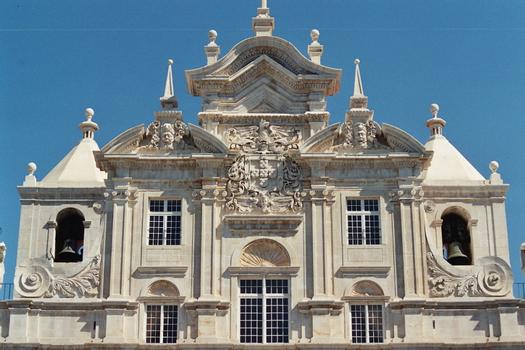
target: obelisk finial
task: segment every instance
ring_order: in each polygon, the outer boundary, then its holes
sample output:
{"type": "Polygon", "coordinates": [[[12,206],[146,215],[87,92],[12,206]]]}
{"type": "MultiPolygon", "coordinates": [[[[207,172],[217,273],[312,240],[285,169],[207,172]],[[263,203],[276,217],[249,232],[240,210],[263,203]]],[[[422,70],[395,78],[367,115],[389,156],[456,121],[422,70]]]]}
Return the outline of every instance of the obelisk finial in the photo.
{"type": "Polygon", "coordinates": [[[173,81],[172,68],[174,61],[170,58],[168,61],[168,67],[165,85],[164,94],[160,99],[161,107],[164,109],[175,109],[178,107],[178,103],[175,94],[173,81]]]}

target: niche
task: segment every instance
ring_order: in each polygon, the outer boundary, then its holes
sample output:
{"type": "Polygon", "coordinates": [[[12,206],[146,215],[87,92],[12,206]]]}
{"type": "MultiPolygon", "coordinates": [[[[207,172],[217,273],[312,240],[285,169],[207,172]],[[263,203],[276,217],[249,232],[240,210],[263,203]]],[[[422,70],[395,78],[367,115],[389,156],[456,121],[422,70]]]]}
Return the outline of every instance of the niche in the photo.
{"type": "Polygon", "coordinates": [[[443,257],[452,265],[470,265],[472,262],[471,247],[471,239],[467,221],[464,217],[456,213],[447,213],[442,216],[442,231],[443,253],[443,257]]]}
{"type": "Polygon", "coordinates": [[[84,217],[79,210],[72,208],[68,208],[59,212],[56,220],[57,224],[55,242],[54,262],[77,262],[82,261],[83,257],[84,243],[84,217]]]}

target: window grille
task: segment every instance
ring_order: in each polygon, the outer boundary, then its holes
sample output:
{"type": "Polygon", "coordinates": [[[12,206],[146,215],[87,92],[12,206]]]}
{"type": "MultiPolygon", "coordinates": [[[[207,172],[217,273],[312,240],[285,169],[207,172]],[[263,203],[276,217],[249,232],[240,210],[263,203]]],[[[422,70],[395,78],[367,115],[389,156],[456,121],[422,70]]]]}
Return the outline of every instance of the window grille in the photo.
{"type": "Polygon", "coordinates": [[[381,243],[379,212],[379,201],[372,199],[347,199],[347,219],[348,241],[348,245],[378,245],[381,243]]]}
{"type": "Polygon", "coordinates": [[[363,305],[350,305],[352,343],[383,343],[383,305],[369,304],[363,305]]]}
{"type": "Polygon", "coordinates": [[[240,280],[240,339],[241,343],[287,343],[289,339],[289,281],[280,279],[259,279],[255,280],[240,280]]]}
{"type": "Polygon", "coordinates": [[[146,305],[146,343],[176,343],[177,339],[178,305],[146,305]]]}
{"type": "Polygon", "coordinates": [[[148,245],[181,245],[181,200],[165,200],[155,199],[149,201],[149,217],[148,221],[149,225],[148,230],[148,245]]]}

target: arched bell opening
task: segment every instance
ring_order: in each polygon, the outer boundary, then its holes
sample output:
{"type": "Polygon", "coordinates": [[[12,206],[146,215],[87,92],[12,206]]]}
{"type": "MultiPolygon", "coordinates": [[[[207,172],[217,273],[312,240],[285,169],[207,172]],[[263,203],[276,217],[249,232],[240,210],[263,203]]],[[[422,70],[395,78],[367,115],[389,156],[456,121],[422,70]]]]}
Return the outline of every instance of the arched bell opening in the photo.
{"type": "Polygon", "coordinates": [[[455,212],[447,212],[442,217],[442,231],[443,253],[443,257],[452,265],[472,265],[471,238],[468,222],[463,216],[455,212]]]}
{"type": "Polygon", "coordinates": [[[57,225],[56,230],[54,260],[56,262],[79,262],[83,260],[84,242],[84,217],[79,210],[72,208],[68,208],[59,212],[56,219],[57,225]]]}

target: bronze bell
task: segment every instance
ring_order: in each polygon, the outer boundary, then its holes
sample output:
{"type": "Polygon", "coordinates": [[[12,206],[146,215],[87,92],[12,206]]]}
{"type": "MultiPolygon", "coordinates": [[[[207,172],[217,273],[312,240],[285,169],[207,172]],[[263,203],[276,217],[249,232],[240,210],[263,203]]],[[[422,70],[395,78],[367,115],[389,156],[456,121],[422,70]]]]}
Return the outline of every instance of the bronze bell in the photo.
{"type": "Polygon", "coordinates": [[[78,259],[78,255],[71,246],[71,240],[67,239],[64,243],[64,248],[61,250],[57,256],[58,260],[64,262],[77,261],[78,259]]]}
{"type": "Polygon", "coordinates": [[[457,241],[453,241],[455,242],[451,242],[448,246],[448,255],[447,260],[450,264],[455,265],[469,265],[470,263],[470,258],[461,251],[461,243],[457,241]]]}

